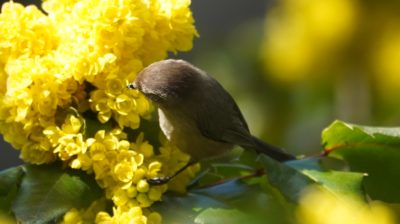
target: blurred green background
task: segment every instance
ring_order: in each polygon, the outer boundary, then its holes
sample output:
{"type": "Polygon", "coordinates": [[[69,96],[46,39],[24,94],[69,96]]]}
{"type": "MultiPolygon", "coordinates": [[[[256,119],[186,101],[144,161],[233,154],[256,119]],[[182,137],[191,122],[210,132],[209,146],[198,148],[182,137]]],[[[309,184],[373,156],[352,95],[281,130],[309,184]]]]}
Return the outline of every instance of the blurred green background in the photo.
{"type": "MultiPolygon", "coordinates": [[[[400,1],[346,0],[275,0],[234,1],[226,0],[192,0],[192,9],[200,36],[194,42],[193,51],[169,56],[186,59],[214,76],[233,95],[247,120],[253,134],[271,143],[284,147],[287,151],[297,154],[317,154],[321,149],[320,136],[321,130],[337,118],[353,123],[382,126],[397,126],[400,121],[400,108],[397,102],[400,86],[400,1]]],[[[18,151],[12,150],[9,145],[1,141],[0,170],[19,163],[18,151]]],[[[37,4],[39,1],[21,1],[37,4]]]]}

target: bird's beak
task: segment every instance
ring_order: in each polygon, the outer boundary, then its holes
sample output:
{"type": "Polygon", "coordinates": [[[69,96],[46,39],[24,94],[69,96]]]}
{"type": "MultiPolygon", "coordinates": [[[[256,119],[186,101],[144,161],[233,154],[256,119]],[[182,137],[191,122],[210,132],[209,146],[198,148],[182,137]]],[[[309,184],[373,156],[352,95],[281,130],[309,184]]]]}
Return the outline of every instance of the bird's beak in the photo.
{"type": "Polygon", "coordinates": [[[134,82],[133,82],[127,85],[128,90],[129,89],[137,89],[136,83],[134,82]]]}

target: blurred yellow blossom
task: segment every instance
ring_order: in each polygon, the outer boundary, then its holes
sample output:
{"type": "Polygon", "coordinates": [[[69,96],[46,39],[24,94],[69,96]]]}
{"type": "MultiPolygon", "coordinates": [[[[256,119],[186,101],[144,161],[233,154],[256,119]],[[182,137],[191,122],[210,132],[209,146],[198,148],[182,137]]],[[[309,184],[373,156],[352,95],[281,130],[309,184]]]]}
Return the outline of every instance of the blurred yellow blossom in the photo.
{"type": "Polygon", "coordinates": [[[79,210],[75,208],[70,209],[67,213],[64,214],[63,219],[61,223],[64,224],[80,224],[93,223],[93,220],[95,220],[97,214],[106,208],[106,200],[103,198],[100,199],[95,201],[91,203],[91,205],[86,209],[81,209],[79,210]]]}
{"type": "MultiPolygon", "coordinates": [[[[146,140],[143,133],[132,130],[140,128],[141,120],[150,118],[154,109],[150,102],[137,91],[127,89],[126,84],[134,80],[137,73],[146,65],[165,58],[169,52],[191,50],[193,38],[198,35],[194,25],[194,20],[189,8],[190,0],[81,0],[47,0],[42,3],[43,12],[35,6],[24,6],[12,1],[4,3],[1,8],[0,19],[0,113],[0,132],[13,147],[21,151],[20,157],[27,162],[35,164],[49,163],[57,160],[74,169],[80,169],[93,174],[97,182],[105,191],[105,197],[113,202],[113,214],[107,214],[104,207],[89,208],[85,210],[72,209],[64,215],[63,223],[90,223],[95,221],[99,223],[161,223],[161,216],[147,209],[156,201],[161,200],[162,194],[168,189],[168,185],[158,186],[150,186],[145,179],[169,174],[166,168],[176,170],[182,166],[182,162],[176,160],[168,161],[171,148],[166,146],[158,154],[151,143],[146,140]],[[128,139],[128,133],[142,133],[134,135],[128,139]]],[[[179,182],[180,188],[184,188],[191,178],[190,173],[179,175],[187,177],[179,182]]],[[[180,151],[179,158],[185,157],[180,151]]]]}
{"type": "Polygon", "coordinates": [[[0,223],[5,224],[13,224],[17,223],[16,220],[12,219],[14,218],[10,216],[11,215],[5,214],[2,212],[0,212],[0,223]]]}
{"type": "Polygon", "coordinates": [[[360,73],[365,80],[372,79],[373,83],[372,87],[377,87],[383,97],[390,95],[397,91],[400,84],[400,63],[397,63],[400,59],[400,29],[398,25],[400,20],[398,15],[399,5],[394,1],[381,2],[354,0],[328,0],[324,1],[312,0],[297,1],[293,0],[284,0],[276,3],[267,14],[265,25],[265,36],[261,50],[265,68],[266,74],[280,81],[293,82],[313,78],[325,76],[332,80],[332,75],[359,75],[351,73],[360,73]]]}
{"type": "Polygon", "coordinates": [[[367,204],[363,202],[344,196],[339,197],[325,190],[320,189],[316,187],[312,187],[307,190],[301,199],[297,214],[297,219],[299,224],[335,224],[339,223],[346,224],[395,224],[396,222],[393,214],[391,210],[380,203],[374,202],[367,204]]]}
{"type": "Polygon", "coordinates": [[[371,57],[375,72],[378,76],[376,79],[381,85],[385,90],[383,91],[388,91],[388,86],[392,89],[398,90],[400,86],[400,31],[400,27],[398,27],[398,20],[394,19],[392,24],[381,33],[383,33],[381,37],[377,42],[376,47],[373,51],[372,57],[371,57]]]}
{"type": "Polygon", "coordinates": [[[265,67],[269,74],[274,75],[277,79],[285,81],[295,81],[300,80],[314,72],[326,63],[332,63],[332,60],[336,60],[334,54],[340,46],[345,46],[346,42],[351,37],[356,21],[358,12],[358,2],[355,0],[324,0],[326,1],[312,0],[299,1],[293,0],[284,0],[270,11],[266,19],[265,31],[266,35],[262,51],[263,56],[265,60],[265,67]]]}

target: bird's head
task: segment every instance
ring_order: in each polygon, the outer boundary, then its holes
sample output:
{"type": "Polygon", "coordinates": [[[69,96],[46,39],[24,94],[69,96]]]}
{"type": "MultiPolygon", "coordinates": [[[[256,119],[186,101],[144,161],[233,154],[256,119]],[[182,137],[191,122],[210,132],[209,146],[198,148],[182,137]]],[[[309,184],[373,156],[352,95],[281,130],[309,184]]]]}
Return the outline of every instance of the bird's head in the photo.
{"type": "Polygon", "coordinates": [[[201,75],[201,71],[189,63],[183,60],[168,59],[166,60],[156,62],[150,65],[141,71],[134,82],[128,85],[128,88],[137,89],[149,99],[159,105],[170,105],[179,102],[187,97],[195,90],[201,75]]]}

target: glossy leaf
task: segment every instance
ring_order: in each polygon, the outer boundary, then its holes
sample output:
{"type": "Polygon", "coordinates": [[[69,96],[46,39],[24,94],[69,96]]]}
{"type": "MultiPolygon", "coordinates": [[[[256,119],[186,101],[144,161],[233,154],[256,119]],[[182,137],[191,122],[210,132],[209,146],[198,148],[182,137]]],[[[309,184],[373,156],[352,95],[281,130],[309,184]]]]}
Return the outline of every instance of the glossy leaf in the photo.
{"type": "Polygon", "coordinates": [[[333,157],[341,158],[347,161],[352,171],[367,173],[365,180],[365,189],[368,195],[373,199],[382,200],[387,202],[400,203],[400,162],[400,128],[389,128],[371,127],[348,124],[341,121],[336,121],[323,131],[322,138],[325,148],[326,153],[333,157]]]}
{"type": "Polygon", "coordinates": [[[86,175],[81,172],[68,171],[55,164],[51,165],[43,165],[39,166],[31,165],[24,166],[24,170],[25,174],[12,209],[18,221],[25,223],[45,223],[54,219],[63,214],[71,208],[76,208],[87,207],[94,200],[100,197],[101,191],[97,185],[93,180],[94,178],[86,175]]]}
{"type": "Polygon", "coordinates": [[[157,211],[161,213],[164,221],[163,222],[167,224],[172,223],[181,223],[190,224],[194,223],[195,218],[201,210],[212,207],[219,208],[227,208],[227,205],[225,203],[206,196],[193,193],[189,193],[186,195],[179,195],[168,193],[162,197],[163,198],[162,202],[159,202],[153,205],[153,208],[157,211]]]}
{"type": "Polygon", "coordinates": [[[240,211],[240,214],[251,215],[253,220],[259,219],[273,223],[285,223],[289,216],[287,210],[292,208],[286,208],[275,198],[263,189],[256,181],[262,181],[266,178],[260,177],[250,178],[252,185],[243,179],[239,179],[222,182],[209,186],[198,189],[192,190],[186,195],[178,195],[169,193],[164,196],[162,202],[155,204],[154,208],[163,215],[164,223],[183,223],[187,224],[204,222],[205,223],[211,222],[212,223],[216,222],[221,219],[214,219],[208,216],[219,212],[225,214],[234,211],[240,211]]]}
{"type": "MultiPolygon", "coordinates": [[[[357,197],[363,197],[362,185],[363,175],[362,173],[357,173],[333,171],[322,171],[306,169],[311,166],[305,164],[306,170],[296,164],[295,169],[287,164],[278,162],[264,155],[260,155],[260,161],[265,167],[267,173],[267,177],[270,183],[278,189],[285,197],[291,201],[296,202],[300,199],[301,194],[309,185],[317,184],[331,192],[337,195],[351,195],[357,197]]],[[[312,160],[309,160],[314,164],[316,163],[312,160]]]]}
{"type": "Polygon", "coordinates": [[[346,123],[342,121],[337,120],[324,130],[322,134],[322,140],[326,150],[334,150],[339,147],[359,145],[378,147],[380,146],[385,147],[389,146],[396,147],[400,147],[400,128],[378,127],[363,126],[346,123]]]}
{"type": "Polygon", "coordinates": [[[0,172],[0,210],[4,211],[5,212],[9,212],[13,201],[16,196],[18,188],[19,185],[23,176],[23,170],[21,166],[16,167],[10,168],[0,172]]]}
{"type": "Polygon", "coordinates": [[[255,222],[251,222],[251,217],[249,217],[242,212],[238,211],[240,210],[232,209],[210,208],[205,210],[201,213],[195,218],[195,223],[198,224],[218,224],[225,223],[234,224],[249,223],[253,223],[255,222]]]}
{"type": "Polygon", "coordinates": [[[269,182],[275,187],[288,199],[293,202],[297,202],[299,199],[303,190],[308,186],[316,182],[312,180],[312,179],[302,173],[298,170],[287,165],[276,161],[264,155],[260,155],[259,160],[264,165],[269,182]]]}
{"type": "Polygon", "coordinates": [[[331,192],[339,197],[343,196],[356,197],[361,197],[363,200],[364,192],[362,186],[362,182],[365,175],[361,173],[348,172],[332,171],[323,172],[312,170],[305,170],[301,172],[306,175],[317,183],[321,184],[325,188],[331,192]]]}
{"type": "MultiPolygon", "coordinates": [[[[234,201],[237,199],[245,199],[247,194],[254,193],[255,188],[240,181],[232,180],[215,185],[193,190],[186,195],[169,194],[165,195],[162,202],[156,204],[156,209],[161,212],[166,220],[166,223],[194,223],[194,219],[199,213],[201,211],[208,208],[224,208],[228,209],[234,207],[234,201]]],[[[258,192],[260,192],[260,188],[258,188],[258,192]]]]}

